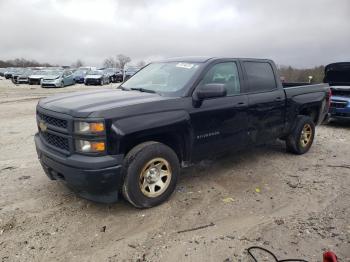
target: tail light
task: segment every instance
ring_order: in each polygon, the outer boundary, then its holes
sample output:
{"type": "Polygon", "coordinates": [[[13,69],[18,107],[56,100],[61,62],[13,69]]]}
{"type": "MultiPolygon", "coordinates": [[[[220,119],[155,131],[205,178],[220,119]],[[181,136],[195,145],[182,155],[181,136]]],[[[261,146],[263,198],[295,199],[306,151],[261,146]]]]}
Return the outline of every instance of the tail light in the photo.
{"type": "Polygon", "coordinates": [[[328,107],[330,107],[331,103],[332,92],[331,87],[328,91],[327,96],[328,102],[327,100],[328,104],[328,107]]]}

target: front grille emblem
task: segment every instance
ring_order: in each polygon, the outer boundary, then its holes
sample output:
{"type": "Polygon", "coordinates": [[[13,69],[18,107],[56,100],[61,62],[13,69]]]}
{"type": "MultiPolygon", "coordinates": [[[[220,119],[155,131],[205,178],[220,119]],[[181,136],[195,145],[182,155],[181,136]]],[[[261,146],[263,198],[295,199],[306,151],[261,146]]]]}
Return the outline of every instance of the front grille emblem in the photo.
{"type": "Polygon", "coordinates": [[[44,121],[40,121],[39,123],[39,127],[42,132],[45,132],[47,129],[47,125],[44,121]]]}

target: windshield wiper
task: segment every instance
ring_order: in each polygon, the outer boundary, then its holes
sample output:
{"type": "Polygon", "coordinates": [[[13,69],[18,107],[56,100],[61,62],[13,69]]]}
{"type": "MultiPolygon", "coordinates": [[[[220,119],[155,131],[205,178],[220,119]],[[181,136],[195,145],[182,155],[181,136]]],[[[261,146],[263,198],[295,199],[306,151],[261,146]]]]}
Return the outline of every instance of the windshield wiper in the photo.
{"type": "Polygon", "coordinates": [[[153,90],[151,90],[143,88],[130,88],[130,90],[134,90],[142,92],[153,93],[157,93],[153,90]]]}
{"type": "Polygon", "coordinates": [[[130,91],[130,89],[128,88],[126,88],[120,85],[120,86],[116,88],[119,89],[120,89],[124,91],[130,91]]]}

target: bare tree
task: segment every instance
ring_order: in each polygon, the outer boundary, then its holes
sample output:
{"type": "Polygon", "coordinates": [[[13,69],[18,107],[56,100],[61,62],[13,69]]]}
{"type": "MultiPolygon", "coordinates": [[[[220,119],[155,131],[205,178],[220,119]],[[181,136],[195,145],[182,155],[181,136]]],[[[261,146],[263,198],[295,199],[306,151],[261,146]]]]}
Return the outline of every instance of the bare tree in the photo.
{"type": "Polygon", "coordinates": [[[142,60],[138,62],[137,65],[137,66],[141,68],[145,66],[146,64],[146,62],[142,60]]]}
{"type": "Polygon", "coordinates": [[[116,62],[114,58],[112,57],[108,58],[106,58],[103,63],[103,67],[110,68],[116,67],[116,62]]]}
{"type": "Polygon", "coordinates": [[[122,54],[118,54],[120,55],[117,55],[117,58],[119,66],[120,69],[124,69],[126,64],[130,62],[131,62],[131,58],[122,54]]]}
{"type": "Polygon", "coordinates": [[[80,59],[78,59],[74,64],[73,62],[72,67],[77,68],[82,67],[84,64],[82,60],[80,59]]]}

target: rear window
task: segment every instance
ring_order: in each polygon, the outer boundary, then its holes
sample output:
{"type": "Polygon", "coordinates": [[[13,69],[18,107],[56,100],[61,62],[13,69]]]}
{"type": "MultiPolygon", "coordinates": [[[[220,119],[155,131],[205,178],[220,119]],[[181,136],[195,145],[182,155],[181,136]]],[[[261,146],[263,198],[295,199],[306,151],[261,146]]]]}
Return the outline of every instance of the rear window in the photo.
{"type": "Polygon", "coordinates": [[[277,88],[274,73],[272,68],[270,64],[265,62],[244,62],[245,71],[246,71],[248,79],[249,92],[262,92],[271,90],[277,88]]]}

